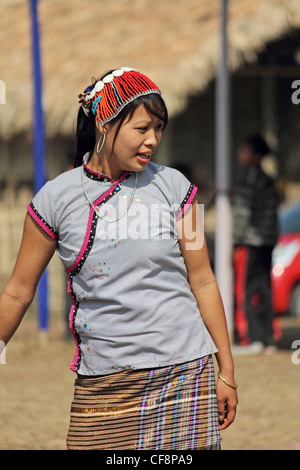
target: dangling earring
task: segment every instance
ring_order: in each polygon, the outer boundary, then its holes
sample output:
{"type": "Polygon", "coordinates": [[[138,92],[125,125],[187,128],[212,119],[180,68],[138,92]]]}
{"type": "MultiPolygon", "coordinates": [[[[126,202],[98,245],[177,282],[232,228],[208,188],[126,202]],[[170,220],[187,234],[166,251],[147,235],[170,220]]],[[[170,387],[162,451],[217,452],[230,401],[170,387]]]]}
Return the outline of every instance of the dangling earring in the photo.
{"type": "Polygon", "coordinates": [[[105,142],[106,136],[104,133],[99,139],[98,142],[96,150],[97,150],[97,153],[100,153],[103,147],[105,142]]]}

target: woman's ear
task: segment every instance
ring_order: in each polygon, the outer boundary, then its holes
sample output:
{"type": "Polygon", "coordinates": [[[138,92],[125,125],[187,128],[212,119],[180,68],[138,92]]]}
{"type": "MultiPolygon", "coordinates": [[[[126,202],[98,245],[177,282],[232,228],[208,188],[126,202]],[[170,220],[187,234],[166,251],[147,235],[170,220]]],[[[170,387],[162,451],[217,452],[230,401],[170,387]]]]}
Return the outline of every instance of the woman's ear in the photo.
{"type": "Polygon", "coordinates": [[[96,127],[100,134],[101,135],[107,134],[109,130],[109,126],[107,124],[101,125],[101,124],[98,118],[96,116],[96,127]]]}

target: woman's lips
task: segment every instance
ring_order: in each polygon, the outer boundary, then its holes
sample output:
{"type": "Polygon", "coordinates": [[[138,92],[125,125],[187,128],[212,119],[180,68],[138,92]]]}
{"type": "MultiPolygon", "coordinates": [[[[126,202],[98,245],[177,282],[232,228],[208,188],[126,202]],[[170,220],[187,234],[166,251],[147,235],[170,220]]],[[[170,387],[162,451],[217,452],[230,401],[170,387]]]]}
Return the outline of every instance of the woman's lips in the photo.
{"type": "Polygon", "coordinates": [[[151,155],[149,154],[150,155],[138,153],[137,156],[138,161],[143,162],[141,163],[146,163],[150,161],[151,155]]]}

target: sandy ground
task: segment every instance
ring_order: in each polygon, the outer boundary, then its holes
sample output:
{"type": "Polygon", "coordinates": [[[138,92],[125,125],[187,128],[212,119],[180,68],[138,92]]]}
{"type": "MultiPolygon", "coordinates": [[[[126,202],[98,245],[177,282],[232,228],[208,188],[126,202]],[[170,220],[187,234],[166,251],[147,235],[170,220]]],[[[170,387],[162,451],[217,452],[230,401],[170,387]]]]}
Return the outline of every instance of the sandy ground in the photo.
{"type": "MultiPolygon", "coordinates": [[[[69,368],[75,349],[72,341],[64,341],[63,325],[57,322],[51,325],[50,332],[47,339],[36,333],[36,324],[31,320],[25,320],[6,349],[6,364],[0,365],[0,450],[66,450],[65,442],[69,420],[69,409],[72,398],[75,375],[69,368]]],[[[236,379],[239,385],[239,408],[235,423],[227,430],[222,432],[222,446],[224,450],[300,450],[300,412],[299,397],[300,377],[300,322],[289,318],[283,321],[283,335],[278,352],[272,356],[246,357],[235,357],[236,371],[236,379]],[[294,340],[299,340],[299,354],[291,346],[294,340]],[[299,364],[292,364],[293,353],[296,360],[299,364]]]]}

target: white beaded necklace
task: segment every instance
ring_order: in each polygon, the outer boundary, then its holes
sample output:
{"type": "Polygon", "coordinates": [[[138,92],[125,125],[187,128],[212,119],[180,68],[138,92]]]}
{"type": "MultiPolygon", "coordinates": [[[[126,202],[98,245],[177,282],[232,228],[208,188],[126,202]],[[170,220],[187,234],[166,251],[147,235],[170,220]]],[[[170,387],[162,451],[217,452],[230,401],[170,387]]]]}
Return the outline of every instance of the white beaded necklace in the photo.
{"type": "Polygon", "coordinates": [[[87,193],[85,186],[85,178],[84,165],[82,165],[81,180],[82,188],[85,196],[87,200],[91,206],[94,210],[98,217],[105,221],[110,223],[118,221],[120,219],[125,216],[129,209],[132,204],[137,186],[138,175],[137,171],[135,174],[135,180],[133,188],[127,204],[126,209],[123,214],[122,214],[118,217],[114,219],[107,218],[109,217],[107,216],[102,216],[92,202],[87,193]]]}

